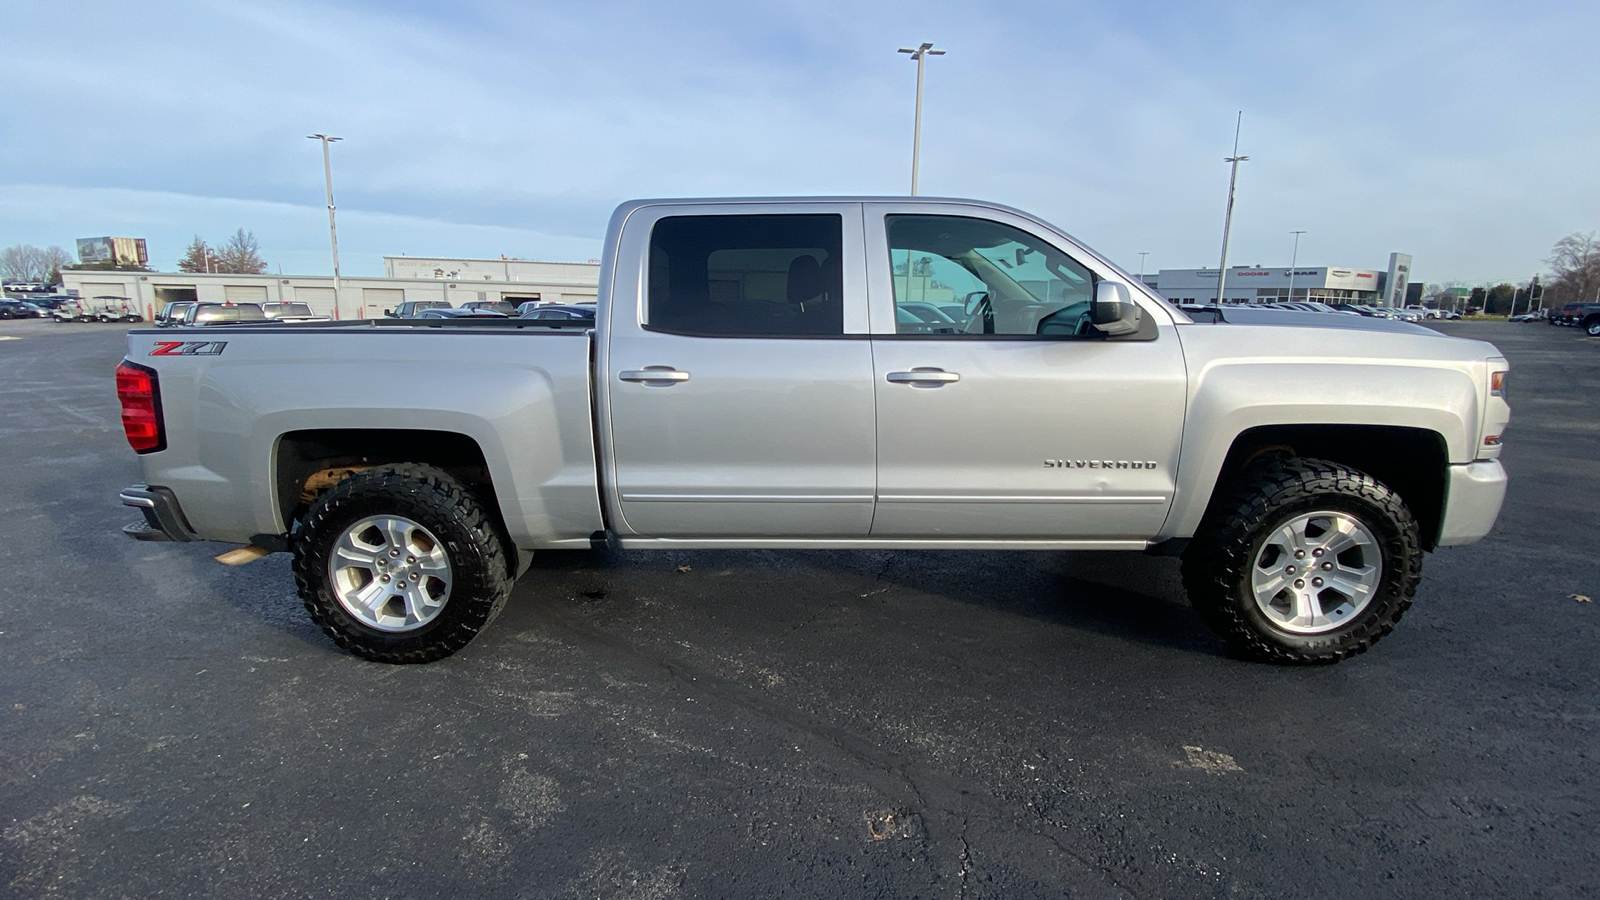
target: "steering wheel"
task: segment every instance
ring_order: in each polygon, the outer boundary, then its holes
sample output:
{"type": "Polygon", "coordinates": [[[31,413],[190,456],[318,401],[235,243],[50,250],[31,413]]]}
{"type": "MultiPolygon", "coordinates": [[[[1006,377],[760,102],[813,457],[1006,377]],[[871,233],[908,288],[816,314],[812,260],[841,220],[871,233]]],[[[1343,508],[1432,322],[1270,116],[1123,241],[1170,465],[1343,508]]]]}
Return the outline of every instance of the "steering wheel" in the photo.
{"type": "Polygon", "coordinates": [[[988,334],[994,334],[994,316],[990,298],[987,294],[979,300],[977,306],[962,327],[962,333],[971,334],[977,333],[988,334]],[[974,330],[974,324],[979,326],[978,330],[974,330]]]}
{"type": "Polygon", "coordinates": [[[1092,313],[1086,312],[1079,316],[1075,325],[1073,332],[1075,337],[1086,337],[1092,335],[1095,331],[1092,313]]]}

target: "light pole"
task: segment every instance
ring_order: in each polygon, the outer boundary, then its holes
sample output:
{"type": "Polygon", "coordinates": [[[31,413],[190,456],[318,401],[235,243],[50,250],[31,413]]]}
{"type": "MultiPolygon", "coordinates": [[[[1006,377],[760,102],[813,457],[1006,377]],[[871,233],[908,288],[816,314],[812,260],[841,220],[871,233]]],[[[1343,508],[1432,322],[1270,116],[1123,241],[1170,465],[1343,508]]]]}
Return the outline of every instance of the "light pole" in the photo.
{"type": "Polygon", "coordinates": [[[944,55],[946,51],[933,49],[932,42],[924,42],[917,48],[900,48],[898,52],[910,54],[912,59],[917,62],[917,79],[911,188],[910,195],[917,196],[920,147],[920,136],[922,112],[922,101],[924,66],[926,55],[944,55]]]}
{"type": "Polygon", "coordinates": [[[1298,242],[1300,235],[1307,233],[1303,230],[1296,230],[1291,232],[1295,236],[1294,241],[1294,247],[1289,275],[1288,297],[1287,298],[1288,302],[1293,302],[1293,288],[1297,258],[1298,242]]]}
{"type": "Polygon", "coordinates": [[[1141,283],[1144,283],[1145,267],[1145,258],[1149,255],[1149,251],[1141,251],[1139,254],[1140,258],[1139,279],[1141,283]]]}
{"type": "Polygon", "coordinates": [[[1250,158],[1238,155],[1238,145],[1240,128],[1242,124],[1242,111],[1240,111],[1236,123],[1236,135],[1233,156],[1223,159],[1230,164],[1232,170],[1226,212],[1221,261],[1219,269],[1217,305],[1224,304],[1224,293],[1227,265],[1229,240],[1231,229],[1231,219],[1233,210],[1238,168],[1239,163],[1250,158]]]}
{"type": "Polygon", "coordinates": [[[340,291],[340,272],[338,254],[334,204],[331,181],[331,165],[329,147],[330,142],[342,141],[341,137],[329,136],[321,133],[306,136],[310,139],[320,139],[324,160],[326,195],[329,220],[333,267],[334,311],[334,318],[338,320],[341,316],[340,291]]]}

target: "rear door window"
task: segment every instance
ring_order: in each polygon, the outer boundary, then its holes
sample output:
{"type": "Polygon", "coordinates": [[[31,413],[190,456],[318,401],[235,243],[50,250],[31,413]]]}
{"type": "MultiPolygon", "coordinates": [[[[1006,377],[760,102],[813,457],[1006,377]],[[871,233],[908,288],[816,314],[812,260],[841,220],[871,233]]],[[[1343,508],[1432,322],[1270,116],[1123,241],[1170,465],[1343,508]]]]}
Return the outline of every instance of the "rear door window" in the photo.
{"type": "Polygon", "coordinates": [[[698,336],[823,336],[843,334],[842,217],[832,214],[730,215],[665,217],[656,223],[651,235],[646,328],[698,336]]]}

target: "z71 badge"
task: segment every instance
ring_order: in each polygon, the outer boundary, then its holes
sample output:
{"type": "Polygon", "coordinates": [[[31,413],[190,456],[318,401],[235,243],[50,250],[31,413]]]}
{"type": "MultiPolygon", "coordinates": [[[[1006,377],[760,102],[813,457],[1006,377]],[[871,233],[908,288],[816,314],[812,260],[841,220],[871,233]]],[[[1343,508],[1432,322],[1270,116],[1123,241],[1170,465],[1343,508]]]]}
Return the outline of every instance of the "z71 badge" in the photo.
{"type": "Polygon", "coordinates": [[[222,354],[227,344],[227,341],[159,341],[148,355],[153,356],[217,356],[222,354]]]}

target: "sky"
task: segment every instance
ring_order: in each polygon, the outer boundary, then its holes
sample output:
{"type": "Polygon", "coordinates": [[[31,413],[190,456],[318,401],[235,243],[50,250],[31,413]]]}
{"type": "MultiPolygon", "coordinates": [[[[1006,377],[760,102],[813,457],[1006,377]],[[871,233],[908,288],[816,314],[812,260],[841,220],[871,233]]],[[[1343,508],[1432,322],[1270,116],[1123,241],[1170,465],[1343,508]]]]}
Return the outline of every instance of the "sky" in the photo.
{"type": "Polygon", "coordinates": [[[0,6],[0,67],[8,101],[0,107],[0,244],[64,245],[102,234],[147,238],[154,267],[171,271],[195,234],[219,244],[239,226],[253,231],[273,272],[331,273],[320,144],[306,134],[338,134],[332,161],[342,272],[381,275],[383,255],[500,257],[582,261],[601,256],[605,225],[615,204],[635,197],[896,194],[908,193],[917,65],[896,49],[930,41],[949,53],[926,61],[919,193],[997,201],[1043,217],[1130,270],[1203,267],[1219,260],[1236,117],[1243,112],[1230,264],[1288,266],[1299,229],[1298,263],[1383,269],[1392,250],[1414,255],[1413,282],[1528,280],[1564,234],[1600,229],[1599,3],[1252,2],[844,2],[829,0],[538,3],[479,0],[377,2],[9,0],[0,6]]]}

